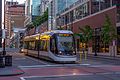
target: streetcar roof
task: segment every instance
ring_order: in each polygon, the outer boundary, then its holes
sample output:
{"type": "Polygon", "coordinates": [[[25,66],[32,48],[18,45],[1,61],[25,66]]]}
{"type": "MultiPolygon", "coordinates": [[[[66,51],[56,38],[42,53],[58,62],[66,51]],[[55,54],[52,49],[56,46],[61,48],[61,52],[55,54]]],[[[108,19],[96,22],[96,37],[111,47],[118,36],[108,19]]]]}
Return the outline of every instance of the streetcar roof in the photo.
{"type": "Polygon", "coordinates": [[[42,36],[47,35],[52,36],[54,34],[59,33],[63,34],[61,33],[65,34],[65,33],[69,34],[73,34],[73,32],[68,30],[51,30],[40,34],[30,35],[32,36],[27,36],[23,39],[26,40],[24,41],[31,40],[39,39],[39,36],[41,36],[44,35],[42,36]]]}
{"type": "Polygon", "coordinates": [[[52,35],[56,33],[64,33],[73,34],[73,32],[68,30],[50,30],[52,31],[48,31],[41,34],[43,35],[45,34],[52,35]]]}

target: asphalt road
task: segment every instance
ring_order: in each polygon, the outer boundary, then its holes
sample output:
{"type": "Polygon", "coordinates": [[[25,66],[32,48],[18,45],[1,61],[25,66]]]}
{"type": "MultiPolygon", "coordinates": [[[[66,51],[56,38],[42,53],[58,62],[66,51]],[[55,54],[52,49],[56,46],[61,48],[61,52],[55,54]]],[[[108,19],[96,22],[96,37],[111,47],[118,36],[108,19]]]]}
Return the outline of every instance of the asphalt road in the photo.
{"type": "Polygon", "coordinates": [[[46,61],[38,59],[36,59],[32,57],[26,56],[23,54],[22,54],[15,50],[16,51],[13,50],[9,51],[6,53],[9,54],[13,56],[13,66],[17,66],[22,69],[25,73],[26,74],[16,76],[12,76],[0,77],[0,80],[120,80],[120,61],[118,60],[108,59],[96,58],[92,58],[90,57],[86,60],[83,59],[81,63],[71,64],[62,64],[51,62],[46,61]]]}

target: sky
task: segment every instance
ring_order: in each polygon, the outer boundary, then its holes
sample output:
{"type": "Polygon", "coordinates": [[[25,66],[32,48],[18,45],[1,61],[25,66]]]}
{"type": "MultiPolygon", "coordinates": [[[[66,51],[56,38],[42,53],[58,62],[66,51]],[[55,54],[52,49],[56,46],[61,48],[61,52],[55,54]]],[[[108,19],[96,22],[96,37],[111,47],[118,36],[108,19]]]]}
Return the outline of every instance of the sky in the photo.
{"type": "MultiPolygon", "coordinates": [[[[18,1],[20,4],[25,2],[25,0],[12,0],[14,1],[18,1]]],[[[5,0],[8,1],[12,1],[10,0],[5,0]]]]}

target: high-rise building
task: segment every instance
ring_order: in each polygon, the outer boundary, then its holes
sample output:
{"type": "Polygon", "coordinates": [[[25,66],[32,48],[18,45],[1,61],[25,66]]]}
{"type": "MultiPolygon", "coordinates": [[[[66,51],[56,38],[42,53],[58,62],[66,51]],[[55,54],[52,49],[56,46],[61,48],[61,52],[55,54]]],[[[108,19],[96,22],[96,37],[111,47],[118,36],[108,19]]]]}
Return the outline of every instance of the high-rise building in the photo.
{"type": "Polygon", "coordinates": [[[77,1],[78,0],[54,0],[56,1],[55,4],[56,2],[57,13],[59,13],[70,6],[71,5],[77,1]]]}
{"type": "Polygon", "coordinates": [[[55,29],[56,25],[56,16],[61,14],[61,12],[62,12],[67,8],[68,8],[78,0],[52,0],[50,3],[48,9],[49,7],[49,21],[48,19],[49,25],[49,30],[54,29],[55,29]]]}
{"type": "Polygon", "coordinates": [[[41,0],[40,9],[40,14],[43,15],[43,14],[46,10],[47,9],[49,4],[52,0],[41,0]]]}
{"type": "MultiPolygon", "coordinates": [[[[116,56],[120,56],[120,39],[119,37],[112,42],[111,43],[104,44],[102,38],[103,34],[102,32],[104,24],[105,26],[106,20],[108,16],[111,23],[111,24],[114,28],[115,29],[118,36],[120,36],[120,0],[79,0],[73,4],[68,8],[67,8],[55,16],[54,20],[56,20],[56,26],[54,26],[58,28],[61,27],[64,29],[71,30],[75,33],[81,33],[82,35],[82,31],[79,29],[82,28],[84,29],[85,26],[90,26],[93,30],[92,40],[89,48],[85,48],[89,50],[88,53],[89,54],[93,54],[93,52],[97,52],[99,55],[116,56]],[[111,44],[112,43],[112,46],[111,44]]],[[[81,38],[76,38],[77,48],[78,50],[84,48],[80,46],[83,44],[80,39],[81,38]]],[[[110,34],[109,36],[111,36],[110,34]]]]}
{"type": "Polygon", "coordinates": [[[24,27],[29,24],[38,16],[40,16],[40,8],[41,0],[26,0],[25,5],[25,18],[24,27]]]}
{"type": "Polygon", "coordinates": [[[32,0],[32,14],[33,16],[37,16],[40,15],[40,8],[39,7],[41,3],[41,0],[32,0]]]}
{"type": "Polygon", "coordinates": [[[0,47],[2,47],[2,1],[4,0],[0,0],[0,47]]]}
{"type": "Polygon", "coordinates": [[[7,39],[6,40],[6,45],[9,45],[10,43],[10,39],[12,36],[14,32],[15,31],[24,27],[25,13],[25,5],[23,4],[18,4],[18,2],[16,2],[6,1],[5,8],[5,27],[7,31],[6,34],[7,39]]]}

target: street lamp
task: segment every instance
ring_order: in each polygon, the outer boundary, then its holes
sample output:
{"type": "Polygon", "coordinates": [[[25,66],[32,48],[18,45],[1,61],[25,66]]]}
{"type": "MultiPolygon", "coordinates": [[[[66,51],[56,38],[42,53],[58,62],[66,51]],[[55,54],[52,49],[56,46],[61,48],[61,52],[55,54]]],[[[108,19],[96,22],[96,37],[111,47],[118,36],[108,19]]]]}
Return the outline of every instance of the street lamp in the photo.
{"type": "Polygon", "coordinates": [[[3,42],[3,56],[7,55],[6,54],[5,45],[5,6],[6,0],[4,0],[4,24],[3,35],[4,35],[3,42]]]}
{"type": "Polygon", "coordinates": [[[61,29],[61,16],[59,14],[59,25],[60,27],[59,28],[61,29]]]}
{"type": "Polygon", "coordinates": [[[94,56],[97,56],[97,49],[96,51],[97,47],[97,33],[96,29],[98,28],[95,28],[94,34],[95,46],[94,45],[95,52],[94,56]]]}

